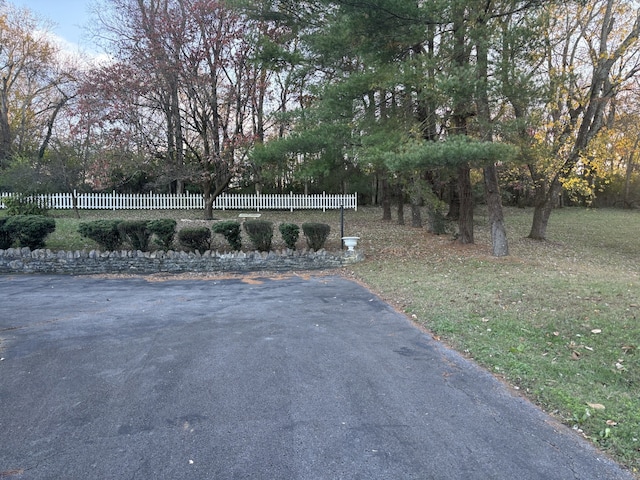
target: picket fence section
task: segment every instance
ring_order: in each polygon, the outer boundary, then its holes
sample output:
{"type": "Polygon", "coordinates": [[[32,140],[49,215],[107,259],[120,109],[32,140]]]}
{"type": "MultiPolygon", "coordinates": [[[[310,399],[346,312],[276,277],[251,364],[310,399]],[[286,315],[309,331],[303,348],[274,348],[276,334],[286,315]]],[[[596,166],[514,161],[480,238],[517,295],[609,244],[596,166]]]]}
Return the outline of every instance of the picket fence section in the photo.
{"type": "MultiPolygon", "coordinates": [[[[113,192],[111,193],[61,193],[36,195],[35,198],[51,209],[70,209],[74,208],[73,198],[75,194],[78,209],[87,210],[97,209],[108,210],[133,210],[137,209],[154,210],[172,209],[179,210],[204,209],[204,200],[202,195],[193,193],[175,194],[159,194],[155,193],[139,194],[122,194],[113,192]]],[[[223,194],[216,198],[212,208],[219,210],[283,210],[320,209],[324,211],[343,208],[357,210],[357,194],[320,194],[308,195],[291,193],[289,194],[223,194]]],[[[12,193],[0,193],[0,200],[14,196],[12,193]]],[[[0,201],[0,208],[5,208],[4,204],[0,201]]]]}

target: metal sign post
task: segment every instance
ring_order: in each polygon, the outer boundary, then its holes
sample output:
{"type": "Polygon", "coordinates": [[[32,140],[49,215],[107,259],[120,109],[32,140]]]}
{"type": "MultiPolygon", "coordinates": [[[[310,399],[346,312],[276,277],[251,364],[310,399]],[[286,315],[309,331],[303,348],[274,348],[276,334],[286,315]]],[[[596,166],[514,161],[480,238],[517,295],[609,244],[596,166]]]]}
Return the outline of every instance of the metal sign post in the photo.
{"type": "Polygon", "coordinates": [[[344,248],[344,239],[343,241],[344,233],[344,206],[342,203],[340,206],[340,222],[341,228],[340,232],[341,244],[341,250],[345,249],[344,248]]]}

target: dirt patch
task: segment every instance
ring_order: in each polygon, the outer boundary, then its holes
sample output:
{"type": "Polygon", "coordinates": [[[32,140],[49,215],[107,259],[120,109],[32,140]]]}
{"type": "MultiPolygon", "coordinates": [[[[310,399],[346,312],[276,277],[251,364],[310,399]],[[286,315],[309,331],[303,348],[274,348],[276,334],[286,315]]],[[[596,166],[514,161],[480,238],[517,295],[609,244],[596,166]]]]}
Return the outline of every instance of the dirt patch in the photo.
{"type": "Polygon", "coordinates": [[[136,274],[117,274],[87,275],[86,278],[116,279],[121,278],[141,278],[149,282],[160,282],[180,280],[208,280],[215,281],[231,279],[239,279],[245,283],[250,284],[261,284],[263,279],[276,280],[285,280],[291,278],[300,278],[306,280],[317,277],[336,276],[350,276],[342,270],[338,269],[332,270],[321,270],[310,272],[301,273],[297,272],[287,273],[263,271],[242,273],[214,272],[193,272],[174,274],[160,273],[144,275],[136,274]]]}

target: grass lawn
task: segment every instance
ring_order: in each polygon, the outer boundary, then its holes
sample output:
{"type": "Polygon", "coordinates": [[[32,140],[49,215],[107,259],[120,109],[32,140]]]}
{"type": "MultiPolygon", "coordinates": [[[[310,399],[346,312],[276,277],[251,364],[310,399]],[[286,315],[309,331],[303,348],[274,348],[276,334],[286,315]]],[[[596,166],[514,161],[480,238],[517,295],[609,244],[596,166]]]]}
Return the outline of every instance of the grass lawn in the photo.
{"type": "MultiPolygon", "coordinates": [[[[360,281],[432,333],[437,338],[478,362],[563,422],[572,427],[638,474],[640,465],[640,211],[596,210],[569,208],[553,211],[548,230],[548,242],[539,242],[526,239],[532,218],[531,209],[506,209],[506,218],[511,256],[504,258],[492,258],[486,213],[480,208],[476,214],[476,245],[461,246],[449,236],[434,236],[423,230],[381,221],[381,209],[367,207],[345,213],[345,234],[361,236],[359,246],[368,258],[342,272],[360,281]]],[[[201,211],[81,212],[81,220],[74,219],[70,212],[55,212],[57,231],[48,238],[48,249],[88,249],[97,247],[76,233],[78,222],[99,218],[175,218],[181,226],[212,225],[200,219],[201,211]]],[[[263,212],[262,219],[300,224],[309,220],[330,223],[332,230],[326,249],[339,249],[340,212],[296,211],[292,212],[263,212]]],[[[238,212],[215,212],[219,219],[238,219],[238,212]]],[[[273,248],[284,247],[276,232],[273,248]]],[[[221,238],[213,248],[224,248],[221,238]]]]}

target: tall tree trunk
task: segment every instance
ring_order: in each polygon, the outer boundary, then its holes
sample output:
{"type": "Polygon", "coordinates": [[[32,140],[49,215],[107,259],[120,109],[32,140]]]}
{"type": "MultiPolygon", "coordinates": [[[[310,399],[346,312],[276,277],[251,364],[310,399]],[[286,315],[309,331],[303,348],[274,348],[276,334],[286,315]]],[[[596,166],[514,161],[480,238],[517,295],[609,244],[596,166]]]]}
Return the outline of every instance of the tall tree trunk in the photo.
{"type": "Polygon", "coordinates": [[[221,178],[218,175],[215,179],[210,177],[208,180],[202,182],[201,186],[203,190],[204,207],[204,220],[213,220],[213,204],[218,196],[220,196],[227,188],[232,178],[232,175],[228,174],[221,178]]]}
{"type": "Polygon", "coordinates": [[[640,137],[635,139],[634,146],[629,154],[626,169],[625,179],[625,183],[623,201],[623,208],[627,209],[631,208],[630,193],[631,179],[634,168],[634,161],[637,148],[640,141],[640,137]]]}
{"type": "Polygon", "coordinates": [[[212,193],[212,181],[203,182],[203,189],[204,211],[204,220],[213,220],[213,204],[214,200],[212,193]]]}
{"type": "Polygon", "coordinates": [[[458,221],[459,229],[459,233],[458,242],[465,244],[470,244],[474,243],[473,219],[473,202],[472,187],[470,175],[470,168],[467,166],[462,166],[458,168],[458,189],[460,197],[460,216],[458,221]]]}
{"type": "Polygon", "coordinates": [[[2,78],[2,90],[0,90],[0,170],[7,166],[12,153],[12,134],[9,119],[8,90],[8,78],[2,78]]]}
{"type": "Polygon", "coordinates": [[[371,193],[371,204],[375,206],[376,205],[378,205],[378,187],[379,183],[377,174],[374,174],[371,183],[372,188],[371,193]]]}
{"type": "Polygon", "coordinates": [[[62,97],[55,106],[55,107],[51,116],[48,120],[46,124],[46,131],[44,140],[42,142],[38,151],[38,159],[43,160],[52,136],[53,134],[53,129],[58,115],[61,109],[62,109],[69,99],[64,93],[62,97]]]}
{"type": "Polygon", "coordinates": [[[397,183],[396,187],[397,209],[397,225],[405,225],[404,212],[404,193],[401,185],[397,183]]]}
{"type": "Polygon", "coordinates": [[[410,188],[410,195],[409,195],[411,211],[411,226],[415,228],[422,228],[423,225],[422,220],[421,210],[421,206],[423,202],[423,194],[421,181],[417,177],[411,178],[412,185],[410,188]]]}
{"type": "Polygon", "coordinates": [[[412,199],[411,204],[411,226],[415,228],[422,228],[423,225],[421,212],[421,208],[420,204],[415,202],[412,199]]]}
{"type": "Polygon", "coordinates": [[[392,217],[391,212],[391,199],[389,183],[386,175],[383,175],[380,180],[380,189],[381,201],[383,212],[382,221],[391,221],[392,217]]]}
{"type": "Polygon", "coordinates": [[[184,181],[182,177],[182,170],[184,166],[184,143],[182,121],[180,112],[178,88],[176,84],[175,90],[172,96],[173,101],[172,108],[174,119],[173,123],[175,139],[175,157],[176,167],[178,168],[179,176],[176,180],[176,193],[180,194],[184,193],[184,181]]]}
{"type": "Polygon", "coordinates": [[[562,186],[558,180],[554,180],[548,190],[543,187],[536,191],[536,196],[531,230],[528,237],[535,240],[545,240],[548,222],[553,209],[556,206],[558,198],[562,190],[562,186]]]}
{"type": "MultiPolygon", "coordinates": [[[[457,167],[457,183],[460,200],[460,213],[458,219],[459,235],[458,239],[462,244],[474,243],[473,228],[473,203],[471,177],[469,164],[457,167]]],[[[455,67],[459,69],[458,75],[462,75],[462,71],[470,65],[470,52],[467,46],[466,7],[465,2],[454,2],[453,45],[453,62],[455,67]]],[[[467,135],[468,118],[473,114],[472,107],[473,99],[470,93],[460,93],[455,100],[453,111],[453,134],[460,135],[467,135]]],[[[464,82],[464,78],[459,78],[459,82],[464,82]]]]}
{"type": "MultiPolygon", "coordinates": [[[[499,257],[509,255],[508,243],[504,220],[497,168],[494,162],[485,167],[483,172],[485,189],[485,193],[490,225],[493,255],[499,257]]],[[[477,65],[477,77],[478,75],[476,102],[480,130],[485,141],[493,141],[493,133],[489,102],[488,87],[488,54],[487,39],[488,33],[482,17],[478,20],[479,34],[476,43],[477,65]],[[485,28],[480,28],[481,24],[485,28]]]]}
{"type": "Polygon", "coordinates": [[[494,163],[484,168],[484,179],[487,205],[491,232],[492,246],[492,254],[497,257],[506,256],[509,254],[508,242],[505,228],[503,211],[498,179],[497,169],[494,163]]]}
{"type": "Polygon", "coordinates": [[[449,206],[447,215],[447,219],[457,221],[460,216],[460,193],[458,187],[458,182],[456,177],[452,177],[448,183],[449,197],[449,206]]]}

